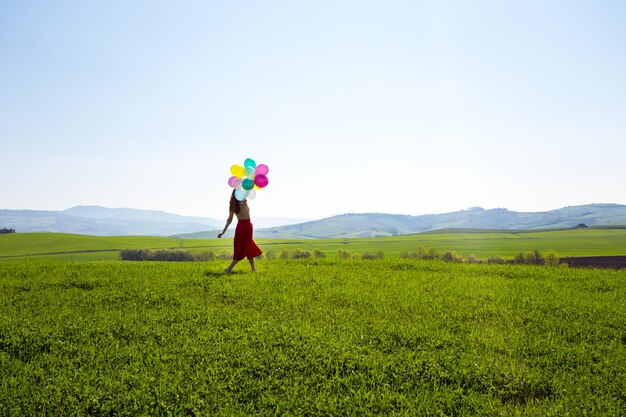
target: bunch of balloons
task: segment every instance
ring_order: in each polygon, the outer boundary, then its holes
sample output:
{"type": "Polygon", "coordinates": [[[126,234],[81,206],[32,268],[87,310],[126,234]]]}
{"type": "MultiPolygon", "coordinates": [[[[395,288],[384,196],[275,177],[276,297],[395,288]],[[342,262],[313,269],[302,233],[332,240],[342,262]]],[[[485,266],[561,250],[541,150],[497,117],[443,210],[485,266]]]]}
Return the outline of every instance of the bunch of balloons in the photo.
{"type": "Polygon", "coordinates": [[[232,175],[228,181],[229,186],[235,189],[235,198],[240,201],[254,199],[256,195],[256,190],[264,188],[268,185],[268,180],[267,176],[269,169],[267,165],[261,164],[257,165],[253,159],[248,158],[244,161],[244,165],[235,165],[231,166],[230,171],[232,175]]]}

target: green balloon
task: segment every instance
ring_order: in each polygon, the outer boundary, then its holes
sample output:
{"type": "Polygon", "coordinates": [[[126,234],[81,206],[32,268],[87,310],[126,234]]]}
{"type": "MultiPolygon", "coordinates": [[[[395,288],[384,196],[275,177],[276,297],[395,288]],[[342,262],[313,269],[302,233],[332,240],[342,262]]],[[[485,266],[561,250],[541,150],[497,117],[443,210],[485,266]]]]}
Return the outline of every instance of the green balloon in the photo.
{"type": "Polygon", "coordinates": [[[253,169],[257,168],[256,167],[256,163],[253,159],[249,158],[244,161],[244,167],[250,167],[253,169]]]}
{"type": "Polygon", "coordinates": [[[250,190],[254,188],[254,182],[252,179],[248,178],[246,178],[242,183],[242,188],[246,190],[250,190]]]}

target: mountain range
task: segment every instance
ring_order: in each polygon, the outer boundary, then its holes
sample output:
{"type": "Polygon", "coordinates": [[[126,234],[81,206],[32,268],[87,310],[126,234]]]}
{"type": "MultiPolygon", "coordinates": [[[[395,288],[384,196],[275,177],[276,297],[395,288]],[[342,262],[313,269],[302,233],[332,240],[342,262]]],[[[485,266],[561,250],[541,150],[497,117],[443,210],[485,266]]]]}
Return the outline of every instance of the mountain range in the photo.
{"type": "MultiPolygon", "coordinates": [[[[571,228],[583,223],[587,226],[626,226],[626,205],[612,204],[588,204],[590,205],[573,206],[542,212],[518,212],[500,208],[488,210],[478,207],[448,213],[420,215],[416,216],[378,213],[361,213],[345,214],[319,220],[298,224],[288,225],[255,231],[255,236],[268,238],[293,239],[322,238],[345,238],[391,236],[409,234],[446,229],[487,229],[514,230],[571,228]]],[[[211,238],[215,236],[215,232],[202,232],[183,236],[190,238],[211,238]]]]}
{"type": "MultiPolygon", "coordinates": [[[[447,213],[412,216],[406,215],[375,213],[360,213],[344,214],[314,221],[305,221],[301,219],[273,218],[254,218],[255,236],[280,239],[341,238],[389,236],[409,234],[446,229],[485,229],[518,230],[560,228],[571,228],[583,223],[588,226],[626,226],[626,205],[614,204],[589,204],[539,212],[518,212],[500,208],[486,210],[478,207],[447,213]]],[[[139,235],[172,236],[191,238],[214,238],[226,221],[211,218],[183,216],[160,211],[92,206],[78,206],[62,211],[0,210],[0,228],[12,228],[19,232],[57,232],[93,235],[139,235]]],[[[231,226],[230,235],[235,227],[231,226]]]]}
{"type": "MultiPolygon", "coordinates": [[[[205,217],[182,216],[161,211],[123,208],[109,208],[97,206],[77,206],[61,211],[29,210],[0,210],[0,228],[7,228],[14,229],[18,232],[55,232],[105,236],[122,235],[140,235],[163,236],[223,228],[227,216],[222,220],[205,217]]],[[[270,218],[258,218],[254,221],[261,227],[272,227],[303,222],[307,219],[270,218]]]]}

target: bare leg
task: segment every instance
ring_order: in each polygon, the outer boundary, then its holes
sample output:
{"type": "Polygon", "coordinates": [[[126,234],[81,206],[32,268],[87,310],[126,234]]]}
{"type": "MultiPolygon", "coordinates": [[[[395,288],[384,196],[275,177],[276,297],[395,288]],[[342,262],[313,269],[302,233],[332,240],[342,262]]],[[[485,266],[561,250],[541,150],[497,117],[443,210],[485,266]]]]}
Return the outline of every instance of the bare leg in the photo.
{"type": "Polygon", "coordinates": [[[257,272],[256,267],[255,269],[255,265],[254,258],[250,258],[248,259],[252,270],[252,272],[257,272]]]}
{"type": "Polygon", "coordinates": [[[229,273],[230,273],[233,268],[239,261],[240,260],[233,260],[230,265],[226,268],[224,272],[229,273]]]}

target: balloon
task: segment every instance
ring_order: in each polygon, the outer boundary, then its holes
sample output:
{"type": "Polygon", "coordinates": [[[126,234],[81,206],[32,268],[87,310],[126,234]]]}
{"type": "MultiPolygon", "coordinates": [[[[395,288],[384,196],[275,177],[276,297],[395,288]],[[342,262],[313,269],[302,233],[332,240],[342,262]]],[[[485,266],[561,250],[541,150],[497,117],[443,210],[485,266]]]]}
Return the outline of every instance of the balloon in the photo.
{"type": "Polygon", "coordinates": [[[244,167],[246,168],[250,167],[254,170],[257,166],[255,161],[253,159],[249,158],[244,161],[244,167]]]}
{"type": "Polygon", "coordinates": [[[237,189],[236,191],[235,189],[235,198],[239,201],[244,201],[248,195],[249,191],[241,189],[237,189]]]}
{"type": "Polygon", "coordinates": [[[253,189],[254,185],[254,181],[252,179],[248,178],[247,178],[242,182],[242,186],[244,190],[249,190],[253,189]]]}
{"type": "Polygon", "coordinates": [[[264,164],[261,164],[257,166],[255,171],[255,175],[267,175],[269,171],[269,170],[268,166],[264,164]]]}
{"type": "Polygon", "coordinates": [[[258,190],[265,188],[268,184],[269,181],[267,177],[269,170],[268,166],[264,164],[257,165],[253,159],[247,158],[243,165],[232,165],[230,169],[232,176],[228,180],[228,185],[234,189],[235,197],[238,201],[242,201],[254,199],[258,190]]]}
{"type": "Polygon", "coordinates": [[[242,180],[241,178],[236,178],[238,177],[232,176],[228,181],[229,186],[236,189],[241,188],[242,180]]]}
{"type": "Polygon", "coordinates": [[[266,176],[262,174],[258,174],[257,176],[256,174],[254,181],[254,185],[258,186],[259,188],[263,188],[267,186],[269,181],[268,180],[267,176],[266,176]]]}
{"type": "Polygon", "coordinates": [[[239,165],[232,165],[230,169],[231,174],[236,177],[239,178],[241,178],[245,176],[246,171],[245,171],[244,167],[243,167],[239,165]]]}

